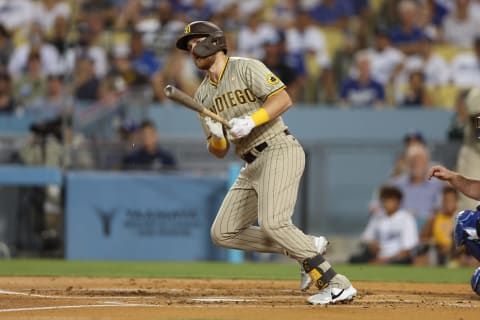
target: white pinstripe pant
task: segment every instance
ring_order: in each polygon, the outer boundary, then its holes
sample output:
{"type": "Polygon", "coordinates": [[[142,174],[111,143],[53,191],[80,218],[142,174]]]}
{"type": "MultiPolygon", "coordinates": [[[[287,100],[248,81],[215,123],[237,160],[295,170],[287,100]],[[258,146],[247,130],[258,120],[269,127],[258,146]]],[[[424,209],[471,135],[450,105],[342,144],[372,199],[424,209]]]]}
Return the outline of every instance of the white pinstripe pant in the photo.
{"type": "Polygon", "coordinates": [[[211,238],[215,244],[224,247],[249,251],[286,254],[299,262],[318,254],[313,241],[313,237],[306,235],[293,224],[291,218],[293,213],[298,191],[299,183],[305,167],[305,155],[302,147],[294,137],[282,133],[268,141],[268,147],[260,153],[254,162],[245,166],[226,196],[211,228],[211,238]],[[259,227],[253,224],[258,220],[259,227]]]}

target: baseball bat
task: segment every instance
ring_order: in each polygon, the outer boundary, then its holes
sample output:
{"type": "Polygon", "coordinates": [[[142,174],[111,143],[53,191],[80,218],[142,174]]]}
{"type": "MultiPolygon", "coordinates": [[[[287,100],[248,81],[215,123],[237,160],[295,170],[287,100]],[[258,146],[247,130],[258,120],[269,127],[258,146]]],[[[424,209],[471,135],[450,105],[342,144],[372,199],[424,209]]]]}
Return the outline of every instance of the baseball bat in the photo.
{"type": "Polygon", "coordinates": [[[190,109],[200,113],[211,118],[216,121],[221,123],[230,130],[231,126],[225,119],[209,110],[197,102],[192,98],[188,95],[179,89],[171,85],[167,85],[164,89],[164,93],[168,98],[177,102],[190,109]]]}

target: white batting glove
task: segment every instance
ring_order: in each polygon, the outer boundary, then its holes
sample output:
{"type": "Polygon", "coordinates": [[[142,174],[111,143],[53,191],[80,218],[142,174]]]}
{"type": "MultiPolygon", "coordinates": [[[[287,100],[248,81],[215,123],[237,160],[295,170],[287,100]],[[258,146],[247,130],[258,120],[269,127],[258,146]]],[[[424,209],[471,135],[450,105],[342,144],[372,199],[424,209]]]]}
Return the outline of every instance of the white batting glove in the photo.
{"type": "Polygon", "coordinates": [[[239,118],[234,118],[229,121],[229,123],[232,127],[230,130],[230,134],[231,134],[233,138],[237,139],[242,138],[248,135],[255,126],[255,124],[253,120],[250,116],[245,116],[247,117],[239,118]]]}
{"type": "Polygon", "coordinates": [[[221,123],[215,121],[209,117],[205,117],[204,119],[207,126],[210,132],[215,138],[220,139],[224,138],[223,127],[221,123]]]}

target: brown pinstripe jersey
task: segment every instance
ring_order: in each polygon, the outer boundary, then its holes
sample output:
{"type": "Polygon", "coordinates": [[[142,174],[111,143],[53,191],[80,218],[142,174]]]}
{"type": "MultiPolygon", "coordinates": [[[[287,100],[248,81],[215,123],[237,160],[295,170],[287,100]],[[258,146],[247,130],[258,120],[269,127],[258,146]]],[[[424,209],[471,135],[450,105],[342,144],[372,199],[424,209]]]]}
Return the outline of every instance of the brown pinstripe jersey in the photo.
{"type": "MultiPolygon", "coordinates": [[[[228,57],[225,65],[219,77],[218,83],[213,83],[207,74],[195,93],[194,99],[206,107],[211,111],[221,116],[227,120],[250,115],[261,107],[267,98],[285,88],[283,82],[275,75],[261,62],[254,59],[234,57],[228,57]]],[[[255,146],[263,142],[284,131],[286,127],[281,117],[278,117],[266,123],[253,129],[249,135],[243,138],[232,141],[228,135],[229,140],[235,145],[237,154],[241,155],[255,146]]],[[[206,125],[202,115],[199,116],[204,132],[208,138],[211,134],[206,125]]]]}

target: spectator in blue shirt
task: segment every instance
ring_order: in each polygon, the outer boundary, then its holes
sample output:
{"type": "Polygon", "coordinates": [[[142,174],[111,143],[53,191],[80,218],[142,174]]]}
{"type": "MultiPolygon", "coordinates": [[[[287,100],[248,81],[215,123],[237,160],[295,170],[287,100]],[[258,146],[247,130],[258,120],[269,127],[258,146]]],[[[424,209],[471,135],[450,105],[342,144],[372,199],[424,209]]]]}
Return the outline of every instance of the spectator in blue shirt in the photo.
{"type": "Polygon", "coordinates": [[[143,41],[143,34],[135,31],[132,35],[130,44],[131,52],[131,57],[130,57],[133,69],[140,74],[148,77],[152,77],[160,68],[160,64],[158,60],[155,55],[155,51],[145,48],[143,41]]]}
{"type": "Polygon", "coordinates": [[[341,97],[341,105],[353,107],[380,107],[384,105],[385,95],[384,88],[381,83],[372,78],[370,67],[370,60],[368,54],[364,52],[358,52],[355,57],[356,76],[348,78],[342,83],[340,95],[341,97]]]}
{"type": "Polygon", "coordinates": [[[392,179],[391,183],[401,189],[404,195],[403,202],[403,208],[413,213],[417,221],[419,230],[421,230],[426,222],[440,206],[441,202],[443,185],[441,181],[433,179],[429,180],[427,175],[430,164],[430,157],[428,149],[424,145],[416,143],[410,146],[406,151],[406,158],[407,172],[404,174],[392,179]]]}
{"type": "Polygon", "coordinates": [[[149,170],[157,170],[174,169],[176,166],[176,160],[173,154],[161,147],[159,143],[159,136],[154,123],[146,119],[140,126],[140,147],[136,150],[126,156],[123,161],[123,165],[124,169],[149,170]]]}
{"type": "Polygon", "coordinates": [[[411,0],[402,0],[398,6],[398,12],[400,20],[400,24],[392,28],[390,32],[390,39],[393,45],[400,49],[406,54],[412,54],[417,53],[419,42],[423,40],[424,34],[422,30],[417,25],[418,10],[419,10],[418,4],[411,0]]]}

